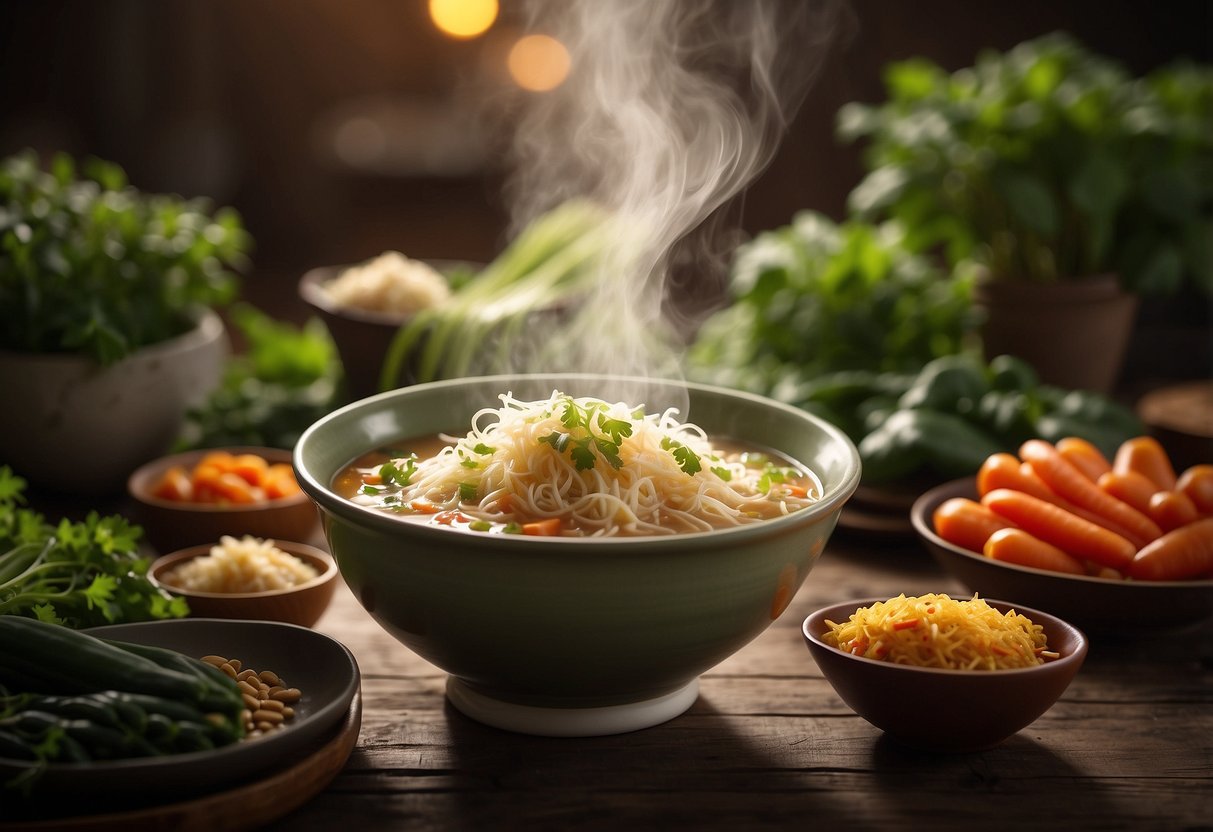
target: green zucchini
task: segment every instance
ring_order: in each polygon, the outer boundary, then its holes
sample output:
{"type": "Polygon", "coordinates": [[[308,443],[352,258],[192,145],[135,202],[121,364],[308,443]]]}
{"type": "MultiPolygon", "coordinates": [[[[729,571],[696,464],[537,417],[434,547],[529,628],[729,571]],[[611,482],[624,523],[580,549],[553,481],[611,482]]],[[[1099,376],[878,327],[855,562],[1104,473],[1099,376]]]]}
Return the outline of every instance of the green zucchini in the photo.
{"type": "Polygon", "coordinates": [[[35,685],[34,693],[86,693],[106,689],[136,691],[190,701],[201,701],[213,692],[202,679],[162,667],[150,660],[113,646],[94,636],[65,627],[15,615],[2,615],[0,619],[0,670],[14,673],[25,678],[35,685]]]}

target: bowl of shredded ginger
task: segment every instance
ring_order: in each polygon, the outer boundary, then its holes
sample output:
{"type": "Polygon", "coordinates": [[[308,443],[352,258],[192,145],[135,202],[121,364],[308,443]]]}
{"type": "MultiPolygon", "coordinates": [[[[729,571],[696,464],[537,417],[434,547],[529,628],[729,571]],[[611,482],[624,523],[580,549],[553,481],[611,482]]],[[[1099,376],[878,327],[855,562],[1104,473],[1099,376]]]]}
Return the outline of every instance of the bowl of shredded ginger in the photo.
{"type": "Polygon", "coordinates": [[[1072,681],[1084,661],[1088,644],[1085,634],[1071,624],[1041,611],[978,597],[956,600],[945,594],[901,595],[894,598],[848,601],[815,611],[803,623],[803,636],[816,663],[842,700],[865,720],[905,744],[928,750],[966,752],[995,746],[1031,724],[1053,706],[1072,681]]]}
{"type": "Polygon", "coordinates": [[[298,542],[282,542],[246,535],[241,537],[223,536],[218,543],[195,546],[162,556],[152,564],[148,577],[168,592],[185,598],[194,617],[280,621],[311,627],[329,606],[336,585],[337,567],[332,558],[320,549],[298,542]]]}

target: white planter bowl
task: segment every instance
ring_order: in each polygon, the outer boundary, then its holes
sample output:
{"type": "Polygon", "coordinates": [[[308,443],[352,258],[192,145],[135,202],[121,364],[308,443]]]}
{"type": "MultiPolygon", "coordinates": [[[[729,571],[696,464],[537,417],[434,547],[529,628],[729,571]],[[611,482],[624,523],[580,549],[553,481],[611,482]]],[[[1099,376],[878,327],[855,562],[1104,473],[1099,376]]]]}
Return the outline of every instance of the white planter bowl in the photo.
{"type": "Polygon", "coordinates": [[[181,432],[188,407],[199,404],[220,384],[229,347],[223,321],[211,310],[203,312],[195,329],[168,341],[145,347],[110,367],[102,367],[89,358],[65,354],[44,354],[0,351],[0,390],[4,390],[7,406],[0,409],[0,461],[37,486],[65,493],[88,495],[121,494],[129,474],[141,464],[168,451],[181,432]]]}

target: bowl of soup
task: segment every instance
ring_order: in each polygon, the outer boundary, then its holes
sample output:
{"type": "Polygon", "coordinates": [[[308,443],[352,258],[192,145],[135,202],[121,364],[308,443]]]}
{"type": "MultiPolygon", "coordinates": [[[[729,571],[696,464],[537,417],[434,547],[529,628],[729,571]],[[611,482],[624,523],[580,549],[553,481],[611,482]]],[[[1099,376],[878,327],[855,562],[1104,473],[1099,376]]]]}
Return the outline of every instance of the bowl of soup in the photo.
{"type": "Polygon", "coordinates": [[[752,395],[703,385],[588,375],[479,377],[416,385],[363,399],[329,414],[307,429],[294,450],[298,482],[319,507],[329,547],[347,584],[370,615],[401,643],[448,673],[447,696],[458,711],[496,727],[532,734],[582,736],[636,730],[674,718],[696,701],[699,675],[748,644],[782,614],[821,554],[861,474],[856,448],[837,427],[803,411],[752,395]]]}

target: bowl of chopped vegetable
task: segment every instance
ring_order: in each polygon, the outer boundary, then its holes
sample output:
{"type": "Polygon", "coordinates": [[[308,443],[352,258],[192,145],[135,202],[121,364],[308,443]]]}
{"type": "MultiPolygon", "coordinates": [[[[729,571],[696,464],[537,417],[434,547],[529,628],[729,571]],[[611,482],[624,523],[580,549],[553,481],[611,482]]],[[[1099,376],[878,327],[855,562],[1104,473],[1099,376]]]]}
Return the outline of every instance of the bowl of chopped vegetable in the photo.
{"type": "Polygon", "coordinates": [[[162,556],[151,564],[149,578],[168,593],[186,599],[193,617],[277,621],[310,627],[318,621],[331,602],[337,583],[338,570],[332,558],[322,550],[302,543],[268,540],[247,536],[240,539],[226,535],[217,544],[194,546],[162,556]]]}
{"type": "Polygon", "coordinates": [[[128,479],[127,490],[134,503],[134,510],[150,544],[162,554],[192,545],[212,544],[225,535],[249,535],[280,540],[310,541],[317,535],[319,518],[315,508],[298,486],[291,463],[291,451],[273,448],[235,446],[224,448],[194,450],[162,457],[142,465],[128,479]]]}
{"type": "Polygon", "coordinates": [[[1089,645],[1085,634],[1071,624],[1047,613],[1001,601],[980,599],[957,600],[941,593],[921,596],[845,601],[818,610],[806,617],[801,631],[811,655],[840,698],[865,720],[904,744],[932,751],[967,752],[993,747],[1034,722],[1057,702],[1082,666],[1089,645]]]}
{"type": "MultiPolygon", "coordinates": [[[[979,524],[980,518],[968,516],[972,511],[988,517],[980,501],[975,477],[965,477],[934,487],[919,497],[909,515],[918,536],[935,561],[971,591],[1023,603],[1061,615],[1090,630],[1131,634],[1195,626],[1213,616],[1213,579],[1197,578],[1182,580],[1135,580],[1098,574],[1077,574],[1009,562],[985,556],[979,543],[962,544],[952,529],[943,529],[953,540],[949,540],[940,532],[943,525],[979,524]]],[[[987,529],[981,533],[989,537],[992,531],[987,529]]]]}

